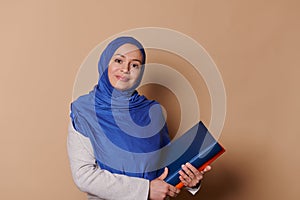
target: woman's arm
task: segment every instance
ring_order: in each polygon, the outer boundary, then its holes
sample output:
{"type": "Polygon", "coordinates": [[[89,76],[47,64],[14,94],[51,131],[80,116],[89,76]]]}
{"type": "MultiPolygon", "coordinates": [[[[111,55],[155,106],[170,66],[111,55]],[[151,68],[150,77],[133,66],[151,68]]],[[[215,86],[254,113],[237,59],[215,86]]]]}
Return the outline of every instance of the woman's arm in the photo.
{"type": "Polygon", "coordinates": [[[91,196],[99,197],[99,199],[130,199],[134,200],[137,199],[139,200],[148,198],[149,186],[149,181],[145,179],[126,176],[124,175],[113,174],[106,170],[102,170],[95,162],[95,158],[93,152],[92,146],[89,139],[76,131],[70,123],[69,127],[69,131],[67,143],[68,152],[72,175],[75,183],[80,190],[87,193],[91,196]]]}

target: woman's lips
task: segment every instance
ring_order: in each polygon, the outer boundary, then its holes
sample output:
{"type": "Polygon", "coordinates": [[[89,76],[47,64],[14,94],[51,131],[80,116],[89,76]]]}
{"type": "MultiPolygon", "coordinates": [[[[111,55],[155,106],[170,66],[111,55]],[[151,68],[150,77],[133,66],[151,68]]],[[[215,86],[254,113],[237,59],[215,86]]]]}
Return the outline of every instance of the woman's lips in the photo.
{"type": "Polygon", "coordinates": [[[118,76],[117,74],[116,78],[121,81],[125,82],[129,81],[129,78],[128,78],[124,76],[118,76]]]}

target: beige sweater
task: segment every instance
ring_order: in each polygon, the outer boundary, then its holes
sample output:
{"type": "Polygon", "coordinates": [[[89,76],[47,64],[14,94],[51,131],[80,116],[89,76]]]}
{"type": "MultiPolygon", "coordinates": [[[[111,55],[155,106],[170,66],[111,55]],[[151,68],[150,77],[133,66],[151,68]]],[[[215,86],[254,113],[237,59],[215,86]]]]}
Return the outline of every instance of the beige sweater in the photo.
{"type": "Polygon", "coordinates": [[[89,139],[76,131],[70,123],[69,127],[69,131],[67,143],[68,152],[72,175],[75,183],[80,190],[88,194],[88,199],[94,199],[101,200],[99,199],[112,200],[146,200],[148,197],[149,185],[149,181],[145,179],[126,176],[125,175],[113,174],[106,170],[102,170],[99,166],[95,164],[95,159],[92,146],[89,139]]]}

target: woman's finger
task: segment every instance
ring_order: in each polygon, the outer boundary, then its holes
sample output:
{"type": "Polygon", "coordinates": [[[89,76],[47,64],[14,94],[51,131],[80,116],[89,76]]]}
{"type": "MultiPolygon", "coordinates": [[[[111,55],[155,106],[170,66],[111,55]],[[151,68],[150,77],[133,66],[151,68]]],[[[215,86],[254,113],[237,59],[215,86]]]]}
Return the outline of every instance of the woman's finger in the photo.
{"type": "Polygon", "coordinates": [[[180,191],[181,190],[171,185],[169,185],[169,190],[174,192],[175,193],[179,193],[180,191]]]}
{"type": "Polygon", "coordinates": [[[197,179],[198,180],[202,179],[203,178],[202,175],[204,175],[200,173],[198,169],[193,166],[192,164],[188,163],[186,163],[186,165],[197,179]]]}
{"type": "Polygon", "coordinates": [[[187,186],[190,184],[181,176],[179,176],[179,178],[184,185],[187,186]]]}
{"type": "Polygon", "coordinates": [[[193,164],[188,163],[184,164],[188,167],[190,171],[192,171],[195,175],[198,171],[199,170],[192,165],[193,164]]]}
{"type": "Polygon", "coordinates": [[[189,178],[189,177],[186,173],[181,170],[180,169],[179,173],[186,182],[189,182],[193,179],[189,178]]]}
{"type": "Polygon", "coordinates": [[[209,164],[208,167],[207,165],[203,171],[206,172],[210,171],[211,170],[211,166],[209,164]]]}
{"type": "Polygon", "coordinates": [[[169,190],[167,193],[168,196],[173,197],[177,196],[177,194],[172,191],[169,190]]]}
{"type": "Polygon", "coordinates": [[[195,177],[194,173],[190,170],[188,166],[184,165],[182,165],[182,168],[187,175],[192,179],[195,177]]]}
{"type": "Polygon", "coordinates": [[[200,181],[203,177],[203,175],[204,174],[200,173],[200,171],[196,168],[190,163],[186,163],[186,165],[190,170],[193,174],[194,177],[193,178],[195,177],[197,180],[197,184],[199,180],[200,181]]]}

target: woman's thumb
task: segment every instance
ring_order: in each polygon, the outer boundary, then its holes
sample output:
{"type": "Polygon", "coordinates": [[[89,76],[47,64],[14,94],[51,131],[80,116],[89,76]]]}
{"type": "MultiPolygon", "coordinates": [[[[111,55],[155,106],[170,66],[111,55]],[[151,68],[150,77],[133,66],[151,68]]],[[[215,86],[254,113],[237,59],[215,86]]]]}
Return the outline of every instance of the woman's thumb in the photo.
{"type": "Polygon", "coordinates": [[[163,180],[167,177],[168,173],[168,169],[169,168],[165,167],[164,171],[158,178],[158,179],[163,180]]]}

